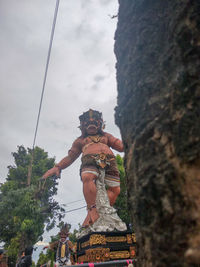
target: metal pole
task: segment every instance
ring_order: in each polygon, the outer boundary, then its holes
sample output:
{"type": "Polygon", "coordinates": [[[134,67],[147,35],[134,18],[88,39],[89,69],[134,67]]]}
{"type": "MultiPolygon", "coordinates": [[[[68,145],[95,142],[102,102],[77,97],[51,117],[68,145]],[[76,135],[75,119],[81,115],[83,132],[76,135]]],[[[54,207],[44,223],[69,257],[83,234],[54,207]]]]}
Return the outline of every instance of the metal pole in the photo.
{"type": "Polygon", "coordinates": [[[117,267],[122,266],[120,267],[124,266],[123,267],[127,266],[132,263],[134,267],[136,267],[136,259],[129,259],[125,260],[121,260],[109,261],[97,263],[85,263],[76,265],[72,265],[70,266],[79,267],[88,267],[95,266],[93,267],[100,266],[98,267],[102,266],[107,267],[105,266],[113,267],[117,267]]]}

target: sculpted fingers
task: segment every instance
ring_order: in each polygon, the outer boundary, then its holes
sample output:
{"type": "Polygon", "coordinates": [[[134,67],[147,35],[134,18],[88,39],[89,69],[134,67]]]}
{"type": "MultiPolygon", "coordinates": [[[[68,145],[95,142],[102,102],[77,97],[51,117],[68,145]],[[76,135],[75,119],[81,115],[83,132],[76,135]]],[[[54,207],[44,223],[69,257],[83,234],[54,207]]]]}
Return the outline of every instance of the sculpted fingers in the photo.
{"type": "Polygon", "coordinates": [[[59,168],[55,166],[55,167],[52,168],[46,172],[43,176],[44,180],[45,179],[49,177],[54,175],[59,176],[60,174],[60,169],[59,168]]]}
{"type": "Polygon", "coordinates": [[[48,176],[45,174],[47,173],[43,174],[42,179],[46,179],[48,176]]]}
{"type": "Polygon", "coordinates": [[[48,178],[50,176],[54,175],[56,173],[56,169],[52,168],[53,169],[48,170],[43,176],[44,179],[48,178]]]}

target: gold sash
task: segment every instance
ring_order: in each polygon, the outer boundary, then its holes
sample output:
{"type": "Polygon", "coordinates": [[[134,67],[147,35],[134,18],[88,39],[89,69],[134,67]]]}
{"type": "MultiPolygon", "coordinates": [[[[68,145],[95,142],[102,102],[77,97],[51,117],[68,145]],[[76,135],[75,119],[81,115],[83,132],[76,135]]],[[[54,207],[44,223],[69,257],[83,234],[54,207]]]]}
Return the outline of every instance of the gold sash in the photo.
{"type": "Polygon", "coordinates": [[[64,258],[65,256],[66,245],[64,244],[62,244],[61,249],[61,258],[64,258]]]}

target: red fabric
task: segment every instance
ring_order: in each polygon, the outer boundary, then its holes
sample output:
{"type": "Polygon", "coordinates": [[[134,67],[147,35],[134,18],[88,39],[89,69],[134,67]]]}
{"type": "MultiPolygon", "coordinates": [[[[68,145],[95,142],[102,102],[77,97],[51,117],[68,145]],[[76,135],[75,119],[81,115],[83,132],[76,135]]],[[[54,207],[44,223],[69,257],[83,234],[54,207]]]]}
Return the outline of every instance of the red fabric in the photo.
{"type": "Polygon", "coordinates": [[[94,267],[94,263],[88,263],[88,266],[90,267],[94,267]]]}

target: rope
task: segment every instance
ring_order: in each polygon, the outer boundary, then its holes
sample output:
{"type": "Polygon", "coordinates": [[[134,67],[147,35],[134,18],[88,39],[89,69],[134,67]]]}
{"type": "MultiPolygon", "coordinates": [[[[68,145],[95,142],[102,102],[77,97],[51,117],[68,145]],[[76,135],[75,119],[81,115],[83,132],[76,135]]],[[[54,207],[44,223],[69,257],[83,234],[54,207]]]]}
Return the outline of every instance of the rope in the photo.
{"type": "Polygon", "coordinates": [[[34,151],[36,139],[38,128],[40,116],[43,99],[46,82],[48,70],[50,58],[52,45],[53,41],[57,16],[59,5],[60,0],[56,0],[56,4],[55,8],[53,21],[51,33],[49,46],[47,58],[46,64],[44,77],[43,81],[42,90],[40,101],[39,108],[36,125],[33,142],[32,148],[32,152],[30,165],[28,169],[28,174],[27,183],[29,186],[31,182],[32,168],[34,156],[34,151]]]}

